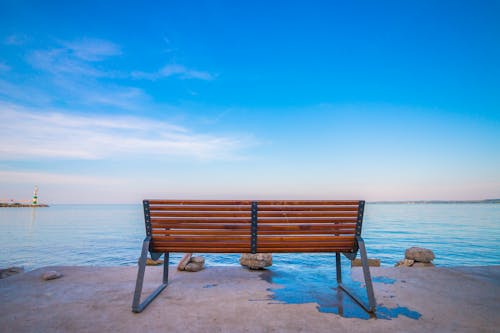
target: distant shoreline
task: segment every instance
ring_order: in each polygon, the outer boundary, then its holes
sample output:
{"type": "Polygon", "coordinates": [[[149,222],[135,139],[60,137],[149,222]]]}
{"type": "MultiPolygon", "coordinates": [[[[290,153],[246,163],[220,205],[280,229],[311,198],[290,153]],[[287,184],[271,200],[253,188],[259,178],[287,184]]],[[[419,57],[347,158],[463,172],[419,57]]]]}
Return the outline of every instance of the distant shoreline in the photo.
{"type": "Polygon", "coordinates": [[[480,204],[487,203],[500,204],[500,199],[487,199],[483,200],[428,200],[406,201],[368,201],[368,203],[373,204],[480,204]]]}
{"type": "Polygon", "coordinates": [[[34,207],[32,208],[41,207],[49,207],[49,205],[45,204],[29,204],[11,203],[0,203],[0,207],[9,208],[17,208],[34,207]]]}

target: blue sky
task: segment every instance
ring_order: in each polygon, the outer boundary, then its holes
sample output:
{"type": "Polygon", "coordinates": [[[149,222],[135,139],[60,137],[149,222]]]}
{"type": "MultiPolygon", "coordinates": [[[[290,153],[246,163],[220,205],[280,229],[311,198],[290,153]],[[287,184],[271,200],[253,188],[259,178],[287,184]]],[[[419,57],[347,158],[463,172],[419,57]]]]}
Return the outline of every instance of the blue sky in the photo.
{"type": "Polygon", "coordinates": [[[315,198],[384,200],[475,199],[500,198],[500,4],[495,1],[439,1],[273,2],[196,1],[182,2],[83,2],[0,1],[0,199],[28,200],[36,183],[40,188],[40,200],[50,203],[136,203],[145,198],[315,198]]]}

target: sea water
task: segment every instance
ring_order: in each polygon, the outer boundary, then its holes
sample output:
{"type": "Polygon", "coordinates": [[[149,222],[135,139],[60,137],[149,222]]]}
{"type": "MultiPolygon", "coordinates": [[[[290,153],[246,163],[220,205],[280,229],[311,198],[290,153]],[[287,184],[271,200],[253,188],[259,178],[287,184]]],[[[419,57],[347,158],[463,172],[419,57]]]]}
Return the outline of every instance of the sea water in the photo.
{"type": "MultiPolygon", "coordinates": [[[[95,265],[100,266],[135,265],[139,256],[145,233],[142,205],[53,205],[47,208],[0,208],[0,267],[21,266],[28,270],[44,266],[61,265],[95,265]]],[[[366,206],[362,235],[365,240],[369,258],[380,258],[383,266],[392,266],[404,257],[405,248],[416,246],[432,249],[436,256],[434,263],[438,266],[457,266],[500,265],[500,204],[368,204],[366,206]]],[[[272,266],[281,266],[293,270],[318,265],[334,265],[334,254],[274,254],[272,266]]],[[[206,254],[207,265],[238,265],[239,255],[206,254]]],[[[182,254],[172,254],[170,259],[172,264],[176,263],[182,254]]]]}

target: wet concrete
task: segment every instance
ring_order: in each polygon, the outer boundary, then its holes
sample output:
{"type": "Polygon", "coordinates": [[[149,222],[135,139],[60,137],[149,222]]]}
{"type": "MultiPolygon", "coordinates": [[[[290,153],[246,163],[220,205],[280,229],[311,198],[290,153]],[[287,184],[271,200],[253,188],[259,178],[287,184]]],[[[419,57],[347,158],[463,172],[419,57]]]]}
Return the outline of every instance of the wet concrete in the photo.
{"type": "MultiPolygon", "coordinates": [[[[270,297],[275,303],[294,304],[300,304],[313,303],[317,304],[318,311],[326,313],[333,313],[347,318],[372,319],[370,318],[389,319],[396,318],[401,315],[405,316],[412,319],[419,319],[421,314],[404,306],[400,306],[389,308],[378,304],[375,313],[368,313],[346,293],[339,288],[336,282],[336,272],[328,267],[324,267],[312,269],[304,269],[297,272],[282,269],[278,267],[269,269],[260,274],[261,279],[278,286],[267,289],[271,292],[270,297]]],[[[350,271],[347,267],[343,267],[343,284],[350,290],[354,291],[359,298],[367,304],[366,290],[361,282],[352,280],[350,271]]],[[[377,276],[372,279],[374,284],[376,283],[393,284],[397,280],[382,276],[377,276]]]]}

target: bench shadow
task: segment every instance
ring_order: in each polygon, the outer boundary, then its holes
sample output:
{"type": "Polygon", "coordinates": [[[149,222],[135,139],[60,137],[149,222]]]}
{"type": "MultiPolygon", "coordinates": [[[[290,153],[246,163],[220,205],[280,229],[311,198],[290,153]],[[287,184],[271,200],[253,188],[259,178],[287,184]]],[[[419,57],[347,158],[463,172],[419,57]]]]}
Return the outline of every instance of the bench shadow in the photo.
{"type": "MultiPolygon", "coordinates": [[[[380,304],[377,305],[375,314],[368,313],[348,295],[338,287],[335,278],[335,270],[328,267],[303,267],[299,269],[282,268],[274,266],[264,271],[260,274],[260,278],[278,286],[269,288],[271,304],[295,304],[316,303],[318,311],[326,313],[333,313],[348,318],[368,319],[373,318],[390,320],[401,315],[417,320],[421,317],[420,313],[411,310],[406,307],[399,306],[394,308],[387,308],[380,304]]],[[[344,272],[343,277],[343,283],[347,286],[354,290],[359,297],[366,301],[363,283],[352,280],[349,267],[342,267],[344,272]]],[[[374,283],[378,283],[393,284],[396,280],[381,276],[372,278],[374,283]]]]}

